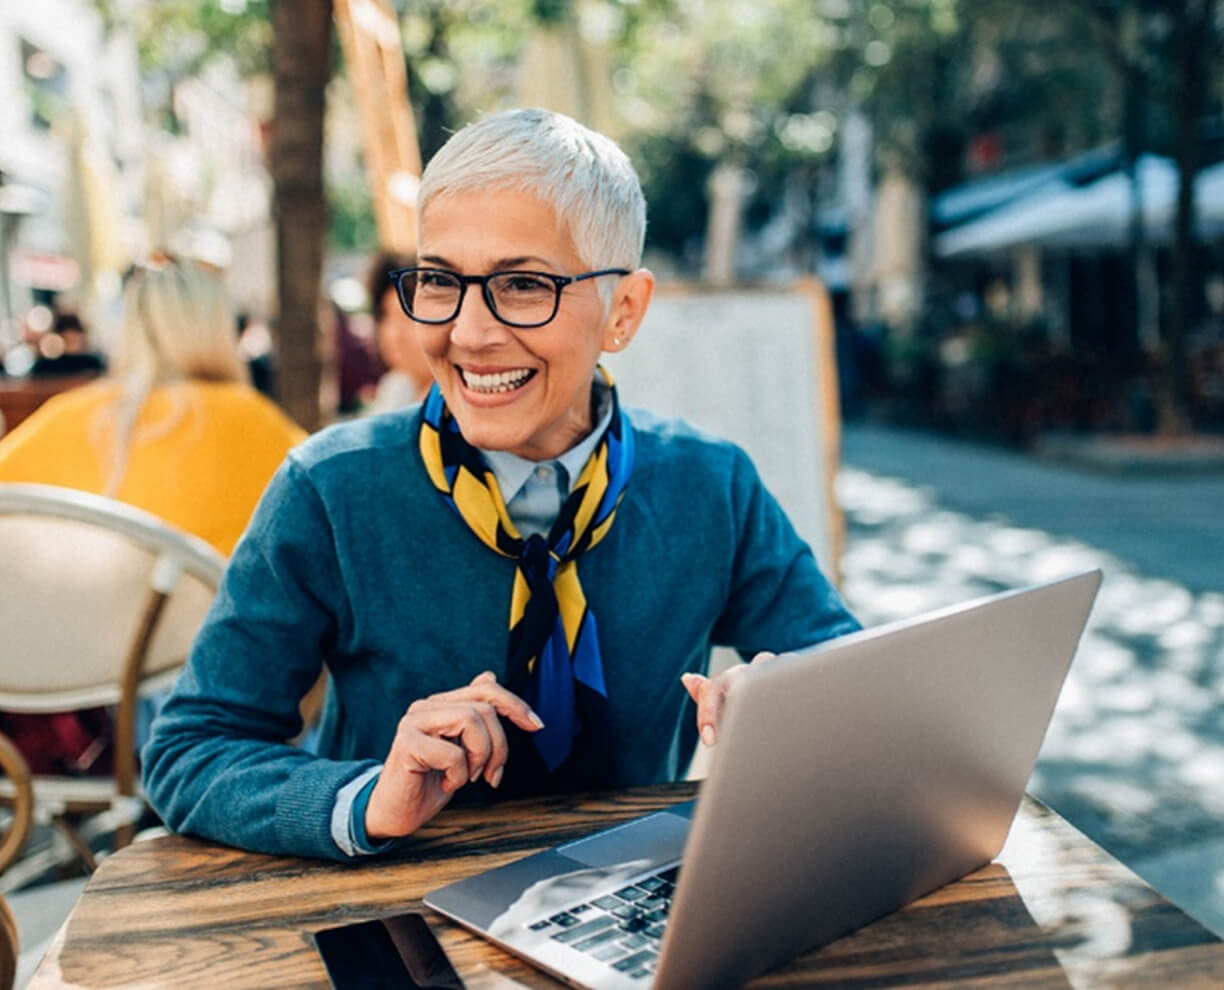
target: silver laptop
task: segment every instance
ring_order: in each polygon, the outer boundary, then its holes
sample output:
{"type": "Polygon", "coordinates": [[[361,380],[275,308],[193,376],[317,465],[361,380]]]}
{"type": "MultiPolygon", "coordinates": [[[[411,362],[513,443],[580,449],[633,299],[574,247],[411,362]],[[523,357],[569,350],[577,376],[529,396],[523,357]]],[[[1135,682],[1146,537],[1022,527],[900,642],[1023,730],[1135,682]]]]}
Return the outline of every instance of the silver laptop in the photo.
{"type": "Polygon", "coordinates": [[[438,889],[425,897],[425,904],[575,986],[594,988],[728,988],[865,924],[989,862],[999,851],[1013,820],[1100,583],[1099,569],[1049,583],[1002,593],[841,638],[751,669],[729,697],[709,773],[698,799],[438,889]]]}

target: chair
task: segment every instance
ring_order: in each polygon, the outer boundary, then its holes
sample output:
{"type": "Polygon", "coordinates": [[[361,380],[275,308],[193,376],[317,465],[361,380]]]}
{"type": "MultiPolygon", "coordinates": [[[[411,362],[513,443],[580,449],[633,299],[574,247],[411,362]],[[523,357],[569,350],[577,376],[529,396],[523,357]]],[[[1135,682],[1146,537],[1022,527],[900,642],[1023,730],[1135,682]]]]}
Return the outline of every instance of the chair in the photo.
{"type": "Polygon", "coordinates": [[[14,985],[17,970],[20,944],[16,919],[6,900],[0,895],[0,990],[10,990],[14,985]]]}
{"type": "MultiPolygon", "coordinates": [[[[0,484],[0,691],[0,711],[34,713],[77,710],[97,706],[113,706],[115,748],[112,777],[32,777],[14,762],[0,785],[0,800],[20,810],[23,791],[32,787],[34,820],[55,826],[90,870],[97,866],[84,828],[71,821],[79,816],[102,832],[114,829],[116,847],[126,844],[143,809],[136,771],[136,725],[139,700],[168,687],[186,659],[189,647],[213,598],[225,566],[225,558],[212,547],[145,512],[104,497],[44,485],[0,484]]],[[[0,756],[14,747],[0,735],[0,756]]],[[[14,841],[12,831],[0,853],[14,841]]]]}
{"type": "Polygon", "coordinates": [[[20,750],[0,732],[0,770],[6,779],[9,792],[5,801],[10,817],[0,842],[0,875],[17,859],[30,833],[33,822],[33,795],[30,769],[20,750]]]}

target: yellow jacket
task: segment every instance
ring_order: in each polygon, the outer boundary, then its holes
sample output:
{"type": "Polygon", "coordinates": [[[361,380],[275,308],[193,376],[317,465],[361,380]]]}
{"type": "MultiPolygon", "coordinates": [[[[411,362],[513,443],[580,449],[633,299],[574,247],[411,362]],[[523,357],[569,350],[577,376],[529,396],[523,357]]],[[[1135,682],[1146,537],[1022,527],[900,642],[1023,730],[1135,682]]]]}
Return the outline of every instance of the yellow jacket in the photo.
{"type": "MultiPolygon", "coordinates": [[[[150,512],[202,538],[228,556],[248,522],[262,491],[290,448],[307,435],[278,408],[248,385],[188,382],[154,388],[147,400],[134,429],[125,472],[115,498],[150,512]]],[[[101,494],[109,469],[120,389],[114,382],[92,383],[54,396],[0,441],[0,481],[44,483],[101,494]]]]}

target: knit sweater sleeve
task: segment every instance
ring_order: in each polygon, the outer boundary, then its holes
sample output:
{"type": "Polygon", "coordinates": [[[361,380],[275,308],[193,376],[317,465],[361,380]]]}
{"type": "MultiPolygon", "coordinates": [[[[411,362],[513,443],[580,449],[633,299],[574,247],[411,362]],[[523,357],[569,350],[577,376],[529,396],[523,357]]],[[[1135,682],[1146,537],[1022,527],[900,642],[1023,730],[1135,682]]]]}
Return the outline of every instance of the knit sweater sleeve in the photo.
{"type": "Polygon", "coordinates": [[[858,630],[860,626],[830,582],[823,575],[809,546],[799,537],[785,513],[761,481],[748,456],[736,448],[731,471],[730,489],[731,513],[735,551],[727,603],[712,633],[715,644],[736,648],[747,661],[760,650],[779,652],[794,650],[858,630]]]}
{"type": "Polygon", "coordinates": [[[262,852],[342,859],[344,855],[331,837],[330,822],[337,791],[375,762],[326,760],[288,743],[302,729],[298,702],[315,681],[334,643],[346,601],[327,513],[304,471],[290,458],[274,477],[237,549],[182,675],[154,724],[143,754],[143,783],[150,802],[171,829],[262,852]]]}

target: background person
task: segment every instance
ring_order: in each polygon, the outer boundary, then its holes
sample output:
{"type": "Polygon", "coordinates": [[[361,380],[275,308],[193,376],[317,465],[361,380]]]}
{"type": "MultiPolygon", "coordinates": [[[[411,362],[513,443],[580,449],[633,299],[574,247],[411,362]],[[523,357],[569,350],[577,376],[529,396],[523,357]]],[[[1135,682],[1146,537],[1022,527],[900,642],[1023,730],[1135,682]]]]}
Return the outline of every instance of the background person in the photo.
{"type": "Polygon", "coordinates": [[[375,327],[375,336],[379,355],[387,369],[379,379],[374,397],[364,410],[369,413],[389,412],[409,406],[422,400],[432,381],[428,364],[417,337],[417,327],[400,305],[392,273],[413,264],[412,258],[384,251],[374,259],[367,280],[368,294],[375,327]]]}
{"type": "Polygon", "coordinates": [[[233,317],[221,282],[194,264],[169,260],[133,270],[125,287],[121,330],[110,376],[51,398],[0,442],[0,481],[47,483],[107,495],[145,510],[201,538],[228,556],[248,521],[262,491],[289,449],[306,436],[278,407],[252,389],[236,348],[233,317]]]}
{"type": "Polygon", "coordinates": [[[331,304],[332,318],[332,334],[335,357],[336,413],[342,417],[349,417],[361,412],[363,405],[374,393],[382,370],[373,339],[364,325],[365,314],[352,313],[334,299],[331,304]]]}
{"type": "Polygon", "coordinates": [[[364,417],[323,431],[293,451],[270,485],[228,568],[215,604],[144,751],[144,786],[153,805],[172,829],[260,851],[341,859],[391,848],[460,794],[463,800],[658,782],[681,776],[700,737],[713,742],[726,689],[738,673],[706,678],[712,643],[733,646],[744,656],[795,649],[859,628],[742,451],[680,422],[622,408],[599,356],[629,346],[649,303],[655,280],[640,264],[646,207],[632,164],[612,141],[557,113],[527,110],[498,113],[458,132],[428,163],[420,189],[420,267],[398,276],[436,386],[406,416],[364,417]],[[325,667],[332,679],[314,753],[286,744],[301,728],[297,701],[325,667]]]}
{"type": "Polygon", "coordinates": [[[39,339],[39,353],[30,370],[31,377],[44,377],[97,374],[106,370],[106,362],[102,355],[91,349],[85,327],[77,314],[69,312],[55,314],[52,329],[39,339]]]}

